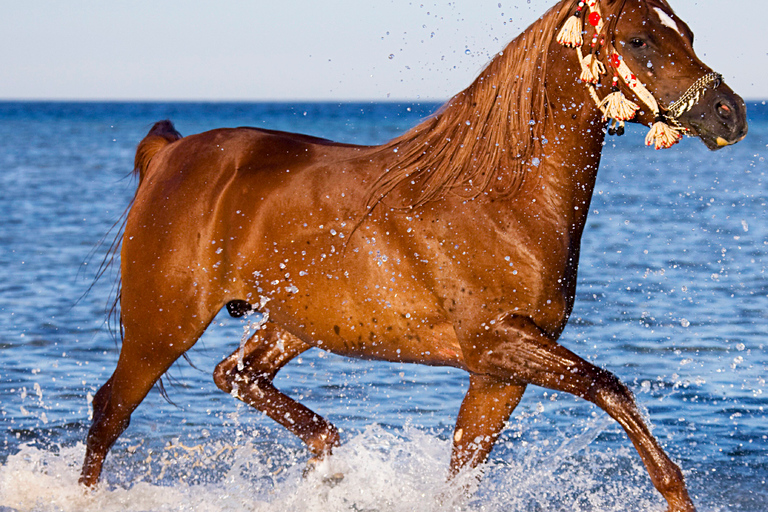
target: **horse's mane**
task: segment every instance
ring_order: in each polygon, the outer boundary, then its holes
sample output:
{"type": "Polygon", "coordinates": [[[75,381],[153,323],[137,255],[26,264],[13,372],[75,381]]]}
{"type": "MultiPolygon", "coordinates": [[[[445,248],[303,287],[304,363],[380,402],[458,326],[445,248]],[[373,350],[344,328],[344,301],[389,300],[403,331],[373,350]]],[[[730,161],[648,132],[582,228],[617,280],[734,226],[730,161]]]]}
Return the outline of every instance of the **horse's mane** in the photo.
{"type": "Polygon", "coordinates": [[[367,204],[370,209],[397,188],[402,194],[394,206],[414,207],[442,197],[449,190],[461,188],[466,196],[475,197],[485,192],[502,195],[514,193],[523,182],[526,168],[535,164],[542,151],[542,138],[549,107],[543,82],[546,76],[549,48],[556,37],[556,30],[572,12],[577,0],[562,0],[511,42],[487,66],[470,86],[452,98],[435,114],[404,134],[379,147],[378,151],[397,155],[392,167],[386,170],[373,185],[367,204]]]}

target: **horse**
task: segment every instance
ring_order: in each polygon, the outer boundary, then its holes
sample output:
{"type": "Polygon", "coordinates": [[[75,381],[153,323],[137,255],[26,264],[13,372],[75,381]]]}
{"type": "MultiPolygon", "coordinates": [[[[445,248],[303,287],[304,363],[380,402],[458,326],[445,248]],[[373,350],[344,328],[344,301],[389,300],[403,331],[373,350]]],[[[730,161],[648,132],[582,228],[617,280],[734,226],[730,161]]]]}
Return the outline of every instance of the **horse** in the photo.
{"type": "Polygon", "coordinates": [[[216,386],[258,409],[299,437],[317,460],[328,456],[341,439],[334,425],[273,386],[274,375],[290,361],[312,347],[349,357],[459,368],[469,373],[469,385],[453,431],[449,477],[484,462],[529,384],[568,393],[596,404],[622,426],[671,512],[695,511],[681,471],[652,436],[630,390],[613,373],[595,366],[558,343],[574,305],[581,240],[606,136],[622,133],[627,120],[652,127],[645,143],[664,149],[686,135],[698,137],[712,151],[737,142],[747,134],[746,105],[693,51],[693,33],[664,0],[561,0],[491,59],[474,82],[413,128],[383,145],[365,146],[339,143],[306,135],[243,127],[181,137],[170,121],[157,122],[137,147],[134,169],[140,179],[122,234],[120,310],[123,341],[115,371],[95,395],[80,482],[89,488],[97,484],[107,452],[129,423],[131,414],[170,366],[193,346],[223,306],[235,317],[258,311],[264,322],[250,338],[214,368],[216,386]]]}

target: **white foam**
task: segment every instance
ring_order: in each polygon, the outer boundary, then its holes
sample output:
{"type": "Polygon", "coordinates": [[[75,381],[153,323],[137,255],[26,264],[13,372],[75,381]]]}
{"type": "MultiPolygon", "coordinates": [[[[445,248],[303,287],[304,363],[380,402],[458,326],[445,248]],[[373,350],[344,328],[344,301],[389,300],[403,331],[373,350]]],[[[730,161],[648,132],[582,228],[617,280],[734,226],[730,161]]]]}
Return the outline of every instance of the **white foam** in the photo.
{"type": "Polygon", "coordinates": [[[166,454],[153,454],[154,475],[136,483],[102,484],[94,491],[86,492],[76,483],[84,449],[82,445],[53,452],[26,446],[0,466],[0,510],[47,512],[192,511],[228,512],[233,511],[306,512],[379,511],[386,512],[427,511],[506,511],[555,510],[623,512],[663,510],[663,503],[647,482],[647,477],[629,448],[621,453],[590,454],[588,446],[608,423],[604,421],[582,427],[581,434],[555,442],[527,442],[525,438],[538,432],[508,432],[493,461],[478,470],[469,471],[447,484],[447,464],[450,454],[450,441],[409,426],[395,433],[374,425],[344,443],[331,459],[305,478],[303,459],[275,465],[257,463],[264,458],[253,445],[240,446],[228,452],[227,468],[204,483],[187,483],[197,480],[182,472],[156,482],[158,466],[175,463],[183,451],[182,466],[194,471],[212,471],[210,467],[221,467],[221,447],[169,447],[166,454]],[[341,473],[345,477],[335,485],[329,484],[327,476],[341,473]],[[484,475],[480,485],[475,484],[481,471],[484,475]]]}

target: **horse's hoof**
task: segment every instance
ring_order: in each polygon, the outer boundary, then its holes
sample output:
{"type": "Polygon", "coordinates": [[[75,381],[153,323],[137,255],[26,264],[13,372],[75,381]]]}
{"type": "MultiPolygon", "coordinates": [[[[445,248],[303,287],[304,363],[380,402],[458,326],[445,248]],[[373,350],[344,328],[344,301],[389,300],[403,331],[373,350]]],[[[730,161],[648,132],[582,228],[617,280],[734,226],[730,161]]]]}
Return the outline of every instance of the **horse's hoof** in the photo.
{"type": "Polygon", "coordinates": [[[318,466],[322,463],[322,459],[314,457],[307,461],[307,464],[302,473],[303,478],[307,478],[313,473],[317,470],[318,466]]]}
{"type": "Polygon", "coordinates": [[[326,485],[330,487],[334,487],[340,484],[344,479],[344,474],[339,472],[332,475],[324,476],[321,481],[326,485]]]}
{"type": "MultiPolygon", "coordinates": [[[[303,473],[303,477],[307,478],[316,471],[320,471],[322,473],[329,473],[330,469],[326,463],[324,469],[322,466],[326,461],[323,459],[315,457],[308,461],[303,473]]],[[[340,472],[336,472],[332,474],[326,474],[320,477],[322,483],[330,487],[334,487],[344,480],[344,474],[340,472]]]]}

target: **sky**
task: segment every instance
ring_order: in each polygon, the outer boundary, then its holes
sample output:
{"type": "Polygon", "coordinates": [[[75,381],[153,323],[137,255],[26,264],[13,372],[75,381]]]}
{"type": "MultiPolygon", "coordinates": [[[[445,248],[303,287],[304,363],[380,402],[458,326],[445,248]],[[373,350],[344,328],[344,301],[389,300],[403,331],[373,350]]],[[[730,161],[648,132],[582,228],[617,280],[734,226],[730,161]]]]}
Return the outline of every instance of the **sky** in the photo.
{"type": "MultiPolygon", "coordinates": [[[[0,100],[201,100],[205,101],[380,100],[444,100],[466,87],[495,53],[550,7],[555,0],[457,0],[436,2],[424,0],[183,0],[0,0],[0,100]]],[[[669,0],[679,17],[688,23],[696,35],[694,47],[701,59],[724,76],[733,89],[747,100],[768,99],[768,36],[765,23],[765,0],[696,1],[692,0],[669,0]]]]}

